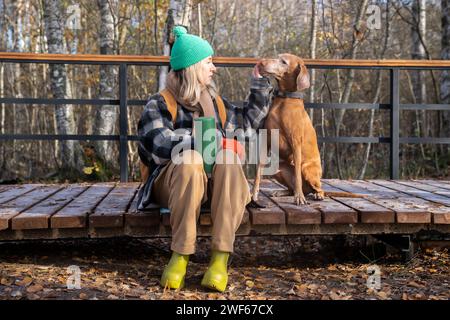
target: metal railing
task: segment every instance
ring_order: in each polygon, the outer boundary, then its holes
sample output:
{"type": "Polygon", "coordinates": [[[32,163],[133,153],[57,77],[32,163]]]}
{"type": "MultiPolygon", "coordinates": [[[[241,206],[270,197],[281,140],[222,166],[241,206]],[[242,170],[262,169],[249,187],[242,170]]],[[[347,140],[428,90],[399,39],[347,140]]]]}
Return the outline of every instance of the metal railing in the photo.
{"type": "MultiPolygon", "coordinates": [[[[132,105],[146,105],[146,100],[129,100],[127,93],[127,73],[128,67],[133,65],[150,66],[158,66],[169,65],[168,57],[162,56],[132,56],[80,55],[36,54],[24,53],[0,53],[0,63],[29,63],[115,65],[119,65],[119,99],[52,99],[30,98],[10,98],[0,97],[0,103],[50,105],[68,104],[87,105],[119,105],[119,135],[72,135],[50,134],[0,134],[0,140],[108,140],[119,141],[120,177],[121,182],[128,182],[128,141],[138,141],[138,135],[128,135],[127,106],[132,105]]],[[[390,179],[399,179],[399,147],[401,143],[416,144],[424,143],[429,144],[450,144],[450,137],[443,138],[421,137],[400,137],[400,110],[450,110],[450,104],[400,104],[399,74],[401,70],[415,69],[419,70],[450,69],[450,61],[436,60],[319,60],[303,59],[308,68],[325,69],[380,69],[389,71],[390,77],[390,103],[386,104],[374,103],[306,103],[305,108],[346,109],[363,109],[390,110],[390,137],[318,137],[319,143],[390,143],[390,179]]],[[[235,58],[217,57],[213,59],[215,65],[221,67],[253,67],[259,59],[253,58],[235,58]]]]}

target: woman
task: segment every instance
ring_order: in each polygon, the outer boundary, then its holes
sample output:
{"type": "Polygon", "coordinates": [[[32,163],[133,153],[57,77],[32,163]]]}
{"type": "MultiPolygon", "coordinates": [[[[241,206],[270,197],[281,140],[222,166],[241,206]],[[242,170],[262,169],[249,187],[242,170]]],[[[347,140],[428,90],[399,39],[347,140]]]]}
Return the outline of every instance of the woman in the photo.
{"type": "Polygon", "coordinates": [[[235,233],[241,222],[246,206],[251,200],[250,192],[241,164],[243,157],[242,147],[233,141],[226,138],[226,134],[237,129],[257,129],[263,127],[263,120],[267,116],[272,88],[268,79],[260,76],[255,67],[251,84],[250,94],[244,108],[240,108],[219,97],[212,79],[216,69],[212,62],[213,50],[208,42],[197,36],[188,34],[184,27],[179,26],[174,28],[175,42],[172,49],[170,59],[171,71],[168,75],[165,93],[161,92],[150,97],[138,125],[140,139],[138,151],[141,161],[148,169],[148,177],[145,184],[139,193],[138,208],[142,209],[152,201],[170,210],[170,224],[172,229],[171,258],[161,277],[161,286],[177,289],[183,286],[189,256],[195,252],[196,234],[196,226],[201,207],[209,199],[211,203],[212,229],[212,255],[210,263],[201,283],[205,287],[223,292],[226,287],[228,278],[227,265],[229,254],[233,252],[235,233]],[[201,154],[194,150],[193,120],[200,116],[214,116],[221,141],[211,176],[212,182],[212,196],[210,200],[207,195],[208,178],[203,168],[203,160],[201,154]],[[172,155],[175,146],[184,146],[183,151],[172,155]],[[174,99],[176,112],[170,111],[170,99],[174,99]],[[219,106],[225,107],[221,113],[219,106]],[[222,119],[225,112],[226,120],[222,119]]]}

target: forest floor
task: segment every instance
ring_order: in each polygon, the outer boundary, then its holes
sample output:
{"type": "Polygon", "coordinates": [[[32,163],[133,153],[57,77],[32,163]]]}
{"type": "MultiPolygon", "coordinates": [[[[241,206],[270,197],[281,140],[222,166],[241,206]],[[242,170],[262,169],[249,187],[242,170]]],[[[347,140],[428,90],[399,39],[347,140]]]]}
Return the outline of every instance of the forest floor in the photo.
{"type": "Polygon", "coordinates": [[[209,238],[198,238],[197,253],[190,258],[185,288],[178,290],[165,290],[159,286],[160,275],[170,256],[170,238],[144,239],[120,239],[18,242],[0,244],[0,299],[63,299],[67,300],[78,299],[144,299],[148,300],[175,299],[312,299],[338,300],[361,299],[446,300],[450,299],[449,249],[422,249],[408,262],[403,261],[397,252],[381,250],[379,245],[363,246],[360,238],[320,237],[237,237],[235,244],[235,252],[231,257],[228,288],[223,294],[208,291],[199,285],[209,261],[209,238]],[[367,288],[368,266],[376,265],[381,272],[380,289],[367,288]],[[68,267],[74,265],[80,268],[80,289],[68,289],[67,284],[71,274],[68,267]]]}

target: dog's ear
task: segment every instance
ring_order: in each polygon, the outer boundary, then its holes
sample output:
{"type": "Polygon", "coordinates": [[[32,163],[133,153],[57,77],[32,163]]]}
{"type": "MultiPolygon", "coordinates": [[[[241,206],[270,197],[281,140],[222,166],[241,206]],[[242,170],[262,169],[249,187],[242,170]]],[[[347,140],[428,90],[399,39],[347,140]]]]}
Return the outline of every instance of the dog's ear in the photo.
{"type": "Polygon", "coordinates": [[[305,65],[303,64],[299,64],[300,68],[300,71],[296,81],[297,85],[297,90],[300,91],[307,89],[310,87],[310,78],[309,73],[305,65]]]}

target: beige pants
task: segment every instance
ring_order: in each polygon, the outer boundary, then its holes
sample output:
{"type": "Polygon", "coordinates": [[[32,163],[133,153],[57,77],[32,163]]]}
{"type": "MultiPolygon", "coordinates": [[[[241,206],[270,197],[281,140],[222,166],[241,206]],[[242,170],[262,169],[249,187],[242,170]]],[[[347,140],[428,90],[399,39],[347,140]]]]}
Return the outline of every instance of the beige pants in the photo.
{"type": "MultiPolygon", "coordinates": [[[[208,178],[203,168],[202,156],[196,150],[187,150],[179,154],[179,157],[171,161],[163,169],[154,182],[152,193],[153,197],[158,204],[170,209],[170,222],[172,230],[172,239],[171,250],[186,255],[195,253],[197,220],[200,214],[201,205],[207,201],[208,178]],[[180,160],[181,164],[175,160],[180,160]]],[[[246,206],[251,200],[250,190],[239,159],[234,152],[227,150],[222,150],[218,152],[211,176],[212,182],[211,212],[212,220],[212,249],[227,252],[233,252],[233,246],[235,238],[235,233],[240,225],[246,206]]]]}

